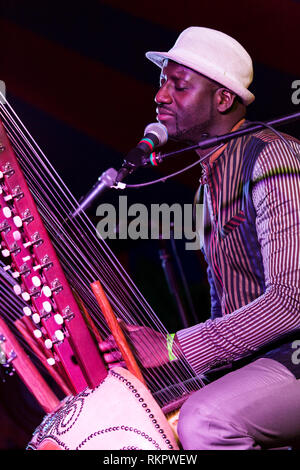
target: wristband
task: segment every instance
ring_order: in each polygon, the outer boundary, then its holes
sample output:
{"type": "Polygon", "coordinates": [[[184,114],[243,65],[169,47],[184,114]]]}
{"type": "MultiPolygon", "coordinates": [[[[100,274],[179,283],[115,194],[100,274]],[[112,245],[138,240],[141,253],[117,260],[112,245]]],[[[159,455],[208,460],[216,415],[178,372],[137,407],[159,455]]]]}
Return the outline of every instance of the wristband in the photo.
{"type": "Polygon", "coordinates": [[[175,333],[173,334],[167,334],[166,341],[167,339],[167,344],[168,356],[170,361],[176,360],[177,358],[174,354],[172,350],[173,343],[174,341],[175,333]]]}

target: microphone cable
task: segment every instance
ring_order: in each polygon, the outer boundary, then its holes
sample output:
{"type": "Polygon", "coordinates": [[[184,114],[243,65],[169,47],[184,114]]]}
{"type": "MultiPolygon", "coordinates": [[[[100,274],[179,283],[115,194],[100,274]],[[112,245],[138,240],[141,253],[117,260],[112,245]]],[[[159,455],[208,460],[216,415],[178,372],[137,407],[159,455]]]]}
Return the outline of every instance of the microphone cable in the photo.
{"type": "Polygon", "coordinates": [[[130,184],[120,183],[116,186],[113,187],[116,189],[139,188],[162,182],[166,182],[165,181],[182,173],[198,165],[204,160],[208,158],[210,156],[216,151],[224,145],[225,144],[220,144],[220,145],[212,150],[195,162],[187,166],[182,169],[158,179],[143,183],[137,184],[130,184]]]}

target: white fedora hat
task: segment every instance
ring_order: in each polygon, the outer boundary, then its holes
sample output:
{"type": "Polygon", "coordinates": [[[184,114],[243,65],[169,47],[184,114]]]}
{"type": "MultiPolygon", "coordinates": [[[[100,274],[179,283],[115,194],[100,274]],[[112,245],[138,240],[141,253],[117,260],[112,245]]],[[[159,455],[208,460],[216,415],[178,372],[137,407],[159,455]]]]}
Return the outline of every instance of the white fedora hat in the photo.
{"type": "Polygon", "coordinates": [[[146,57],[161,68],[165,59],[169,59],[175,62],[190,68],[215,81],[237,94],[242,100],[245,105],[249,105],[255,98],[248,88],[252,81],[253,77],[253,67],[251,58],[245,49],[233,38],[219,31],[203,27],[189,27],[182,32],[179,36],[173,47],[167,52],[159,52],[151,51],[146,53],[146,57]]]}

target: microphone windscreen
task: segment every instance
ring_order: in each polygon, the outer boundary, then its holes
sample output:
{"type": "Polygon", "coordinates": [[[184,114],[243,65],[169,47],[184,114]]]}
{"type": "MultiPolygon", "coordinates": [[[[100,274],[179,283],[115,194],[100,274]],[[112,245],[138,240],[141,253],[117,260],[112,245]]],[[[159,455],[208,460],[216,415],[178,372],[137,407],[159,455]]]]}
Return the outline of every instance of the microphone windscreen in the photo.
{"type": "Polygon", "coordinates": [[[157,145],[158,147],[163,145],[167,143],[168,137],[168,133],[167,129],[163,124],[159,123],[152,123],[148,125],[147,125],[144,131],[144,135],[150,134],[154,134],[157,138],[158,139],[158,143],[157,145]]]}

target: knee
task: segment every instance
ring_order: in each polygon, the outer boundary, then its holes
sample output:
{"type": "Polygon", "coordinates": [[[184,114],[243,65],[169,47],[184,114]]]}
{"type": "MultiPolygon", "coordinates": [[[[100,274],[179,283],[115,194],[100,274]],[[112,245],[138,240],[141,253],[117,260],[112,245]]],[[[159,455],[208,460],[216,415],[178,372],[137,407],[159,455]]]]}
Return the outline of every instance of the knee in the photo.
{"type": "Polygon", "coordinates": [[[208,406],[202,403],[201,399],[197,400],[192,397],[185,402],[180,411],[178,425],[178,434],[182,447],[187,450],[205,449],[209,447],[210,431],[210,419],[211,413],[208,406]]]}
{"type": "Polygon", "coordinates": [[[180,412],[178,426],[178,434],[182,447],[187,450],[219,450],[231,448],[234,449],[245,449],[252,448],[253,442],[243,425],[239,420],[237,414],[225,407],[218,407],[206,395],[202,401],[200,394],[198,397],[198,392],[184,403],[180,412]]]}

